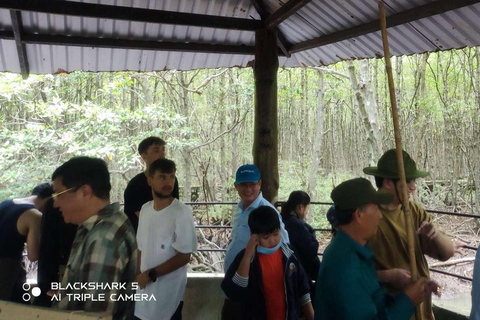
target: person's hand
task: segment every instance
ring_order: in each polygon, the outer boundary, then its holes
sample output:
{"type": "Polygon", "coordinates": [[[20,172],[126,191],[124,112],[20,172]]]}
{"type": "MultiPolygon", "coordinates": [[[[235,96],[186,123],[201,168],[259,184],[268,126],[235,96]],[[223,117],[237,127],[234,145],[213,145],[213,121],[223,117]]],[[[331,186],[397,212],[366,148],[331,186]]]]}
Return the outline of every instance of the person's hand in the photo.
{"type": "Polygon", "coordinates": [[[433,293],[440,297],[441,295],[441,289],[439,285],[435,281],[425,278],[421,278],[417,280],[408,284],[405,290],[405,293],[410,299],[415,306],[419,304],[423,301],[433,293]]]}
{"type": "Polygon", "coordinates": [[[50,290],[48,291],[47,291],[46,295],[50,297],[56,296],[58,294],[59,290],[50,290]]]}
{"type": "Polygon", "coordinates": [[[408,284],[405,290],[405,293],[410,299],[415,306],[419,305],[426,297],[426,284],[428,280],[425,278],[421,278],[417,280],[408,284]]]}
{"type": "Polygon", "coordinates": [[[455,253],[460,253],[461,251],[467,244],[459,240],[455,239],[452,238],[453,246],[454,244],[454,249],[455,253]]]}
{"type": "Polygon", "coordinates": [[[388,283],[392,286],[398,289],[403,290],[408,283],[409,283],[411,279],[411,275],[409,271],[404,269],[399,268],[396,268],[387,270],[388,272],[388,283]]]}
{"type": "Polygon", "coordinates": [[[148,276],[148,271],[144,271],[146,272],[143,272],[138,275],[137,274],[137,279],[138,285],[140,289],[144,289],[150,282],[150,278],[148,276]]]}
{"type": "Polygon", "coordinates": [[[423,235],[427,236],[430,240],[434,240],[438,235],[438,234],[435,227],[432,222],[423,221],[418,229],[417,228],[416,234],[423,235]]]}
{"type": "Polygon", "coordinates": [[[441,297],[441,292],[442,294],[441,288],[438,283],[432,280],[428,280],[425,285],[426,293],[427,296],[431,295],[432,293],[438,296],[439,297],[441,297]]]}
{"type": "Polygon", "coordinates": [[[250,239],[247,245],[245,254],[246,252],[251,258],[255,254],[256,248],[259,244],[259,235],[257,234],[251,234],[250,239]]]}

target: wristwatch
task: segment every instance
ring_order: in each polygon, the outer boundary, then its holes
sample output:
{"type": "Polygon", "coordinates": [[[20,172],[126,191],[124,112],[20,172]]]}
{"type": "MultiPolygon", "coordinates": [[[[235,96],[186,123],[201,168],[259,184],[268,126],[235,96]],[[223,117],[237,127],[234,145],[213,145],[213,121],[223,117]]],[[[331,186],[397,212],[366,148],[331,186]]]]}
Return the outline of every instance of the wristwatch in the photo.
{"type": "Polygon", "coordinates": [[[157,278],[157,273],[155,268],[153,268],[148,271],[148,275],[149,279],[153,282],[156,282],[157,278]]]}

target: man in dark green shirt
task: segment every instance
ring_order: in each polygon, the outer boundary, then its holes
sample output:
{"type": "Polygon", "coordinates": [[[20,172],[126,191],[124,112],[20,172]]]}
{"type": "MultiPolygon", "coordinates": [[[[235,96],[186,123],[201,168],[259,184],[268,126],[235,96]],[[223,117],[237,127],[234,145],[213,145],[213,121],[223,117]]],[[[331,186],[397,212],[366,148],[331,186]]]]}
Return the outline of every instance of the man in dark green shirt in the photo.
{"type": "Polygon", "coordinates": [[[376,191],[368,180],[361,178],[344,181],[332,191],[331,197],[335,204],[332,212],[328,216],[330,222],[337,231],[332,241],[325,251],[317,281],[317,288],[315,302],[315,320],[368,320],[379,319],[398,320],[408,320],[415,311],[415,307],[429,295],[437,290],[437,283],[423,278],[415,281],[408,285],[404,293],[394,296],[387,295],[386,290],[380,286],[375,269],[373,253],[366,243],[368,239],[375,235],[378,224],[382,216],[378,208],[378,204],[390,203],[393,197],[389,194],[376,191]]]}

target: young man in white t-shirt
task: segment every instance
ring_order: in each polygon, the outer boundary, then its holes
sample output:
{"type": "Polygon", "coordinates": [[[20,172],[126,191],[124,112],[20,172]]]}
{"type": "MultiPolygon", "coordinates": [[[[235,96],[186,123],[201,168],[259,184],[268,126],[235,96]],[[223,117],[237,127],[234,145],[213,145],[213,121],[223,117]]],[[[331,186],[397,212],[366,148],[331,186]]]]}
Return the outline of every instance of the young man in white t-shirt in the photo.
{"type": "Polygon", "coordinates": [[[191,253],[196,250],[197,244],[192,211],[184,204],[172,196],[175,180],[176,167],[173,161],[166,159],[158,159],[151,164],[148,171],[148,183],[152,188],[153,200],[144,204],[141,209],[137,238],[140,261],[140,272],[137,278],[139,289],[137,293],[148,294],[148,297],[154,296],[156,301],[137,301],[135,307],[135,316],[142,320],[174,320],[181,319],[181,312],[183,305],[183,296],[187,280],[187,265],[190,260],[191,253]]]}

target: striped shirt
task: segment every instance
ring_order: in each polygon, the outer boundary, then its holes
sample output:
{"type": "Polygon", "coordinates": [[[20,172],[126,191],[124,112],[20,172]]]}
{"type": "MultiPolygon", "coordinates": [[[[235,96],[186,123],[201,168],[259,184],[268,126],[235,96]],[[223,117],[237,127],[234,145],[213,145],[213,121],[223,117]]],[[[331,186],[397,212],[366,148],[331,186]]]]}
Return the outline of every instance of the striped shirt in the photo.
{"type": "Polygon", "coordinates": [[[106,311],[112,314],[113,319],[129,319],[133,313],[134,301],[120,301],[119,296],[128,297],[136,292],[131,288],[136,276],[138,251],[134,231],[126,215],[120,211],[118,202],[107,206],[81,224],[78,228],[62,283],[58,295],[51,300],[58,301],[53,306],[66,310],[83,310],[89,312],[99,312],[106,311]],[[82,296],[75,296],[71,294],[82,294],[82,296]]]}

